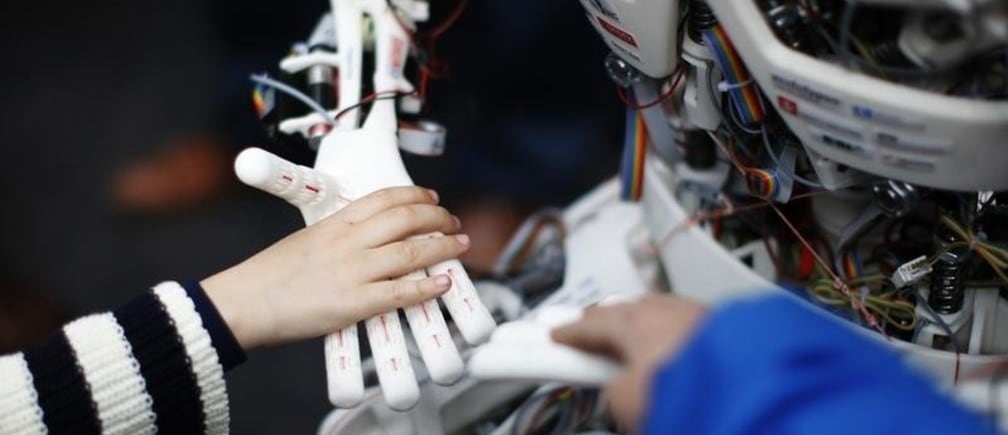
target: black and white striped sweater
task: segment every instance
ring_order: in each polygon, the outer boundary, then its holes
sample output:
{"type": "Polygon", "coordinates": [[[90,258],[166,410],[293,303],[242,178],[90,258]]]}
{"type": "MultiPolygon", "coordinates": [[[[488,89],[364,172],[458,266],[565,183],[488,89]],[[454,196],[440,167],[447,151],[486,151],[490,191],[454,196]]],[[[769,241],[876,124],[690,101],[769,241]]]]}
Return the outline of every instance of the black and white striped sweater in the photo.
{"type": "Polygon", "coordinates": [[[244,360],[244,352],[198,283],[165,282],[113,312],[91,315],[73,321],[40,346],[16,354],[0,356],[0,434],[79,434],[227,433],[229,428],[228,402],[223,373],[244,360]]]}

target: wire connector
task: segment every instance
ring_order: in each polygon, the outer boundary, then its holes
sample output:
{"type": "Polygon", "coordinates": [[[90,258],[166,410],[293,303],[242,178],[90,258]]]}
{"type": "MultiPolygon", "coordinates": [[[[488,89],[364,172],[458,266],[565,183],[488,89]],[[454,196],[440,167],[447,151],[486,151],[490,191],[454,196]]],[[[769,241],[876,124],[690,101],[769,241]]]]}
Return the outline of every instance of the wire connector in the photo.
{"type": "Polygon", "coordinates": [[[920,256],[898,267],[890,278],[891,281],[896,288],[902,288],[908,286],[917,282],[932,272],[932,264],[928,261],[926,256],[920,256]]]}

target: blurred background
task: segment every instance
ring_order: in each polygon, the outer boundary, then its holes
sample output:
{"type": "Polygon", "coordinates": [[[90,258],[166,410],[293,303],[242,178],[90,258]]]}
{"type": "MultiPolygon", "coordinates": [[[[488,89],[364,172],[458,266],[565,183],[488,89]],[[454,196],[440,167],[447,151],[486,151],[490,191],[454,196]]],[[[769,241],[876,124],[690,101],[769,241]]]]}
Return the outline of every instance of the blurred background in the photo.
{"type": "MultiPolygon", "coordinates": [[[[110,309],[162,280],[200,279],[235,263],[302,226],[297,210],[267,195],[237,184],[230,162],[242,148],[256,145],[308,166],[313,155],[306,147],[272,144],[252,109],[248,73],[274,70],[293,42],[305,40],[328,5],[326,1],[232,0],[149,2],[97,0],[89,2],[5,2],[0,7],[0,52],[4,56],[0,105],[0,186],[5,204],[0,226],[0,354],[41,342],[64,322],[88,312],[110,309]]],[[[447,153],[439,158],[405,157],[416,183],[436,188],[473,237],[474,251],[464,260],[476,275],[485,269],[526,214],[545,205],[563,206],[616,171],[622,135],[623,110],[601,66],[605,51],[576,1],[471,1],[456,24],[438,42],[438,55],[450,66],[444,78],[431,84],[428,117],[447,125],[447,153]]],[[[228,374],[234,433],[311,433],[330,409],[325,393],[321,340],[251,352],[249,362],[228,374]]],[[[457,0],[431,0],[435,22],[452,12],[457,0]]]]}

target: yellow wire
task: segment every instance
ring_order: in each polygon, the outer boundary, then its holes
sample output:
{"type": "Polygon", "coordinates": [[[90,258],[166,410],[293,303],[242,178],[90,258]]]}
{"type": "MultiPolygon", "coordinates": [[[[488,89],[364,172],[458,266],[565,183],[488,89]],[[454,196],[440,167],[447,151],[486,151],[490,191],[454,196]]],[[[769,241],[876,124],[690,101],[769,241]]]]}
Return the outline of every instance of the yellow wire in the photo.
{"type": "MultiPolygon", "coordinates": [[[[902,330],[913,330],[918,322],[915,309],[915,304],[905,301],[891,299],[893,293],[870,294],[865,297],[865,307],[895,327],[902,330]],[[905,323],[900,320],[909,320],[909,323],[905,323]]],[[[844,307],[849,305],[850,301],[831,281],[824,279],[819,279],[808,289],[811,297],[824,305],[836,307],[844,307]]],[[[850,281],[849,285],[861,284],[880,281],[888,279],[881,275],[870,275],[850,281]]]]}

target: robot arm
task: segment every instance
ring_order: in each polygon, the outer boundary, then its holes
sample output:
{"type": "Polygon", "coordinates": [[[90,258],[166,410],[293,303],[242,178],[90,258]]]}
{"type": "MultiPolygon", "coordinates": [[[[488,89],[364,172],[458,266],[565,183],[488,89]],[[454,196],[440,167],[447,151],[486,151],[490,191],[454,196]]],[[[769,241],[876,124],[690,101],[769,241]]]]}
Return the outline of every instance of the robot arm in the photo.
{"type": "MultiPolygon", "coordinates": [[[[401,20],[413,18],[397,16],[404,11],[423,13],[420,1],[342,0],[333,2],[337,54],[313,53],[287,60],[280,66],[291,71],[307,69],[310,86],[331,82],[333,68],[339,72],[339,109],[330,113],[336,123],[317,113],[280,122],[280,130],[301,133],[318,144],[318,155],[313,168],[295,165],[259,149],[245,150],[236,161],[236,171],[243,182],[279,196],[299,208],[309,225],[338,210],[348,202],[383,188],[413,184],[399,156],[395,99],[379,97],[384,94],[412,93],[412,86],[402,75],[411,43],[401,20]],[[361,23],[366,15],[374,23],[375,70],[371,84],[376,91],[370,111],[361,125],[359,104],[364,46],[361,23]],[[328,74],[329,80],[319,80],[328,74]]],[[[418,386],[397,312],[389,312],[367,320],[365,325],[378,376],[387,403],[392,409],[405,410],[411,408],[419,398],[418,386]]],[[[450,384],[462,377],[464,366],[436,300],[403,309],[415,342],[432,380],[440,384],[450,384]]],[[[452,278],[452,286],[442,299],[465,340],[473,345],[484,341],[495,327],[495,322],[481,302],[471,281],[458,261],[452,260],[407,275],[399,279],[421,279],[429,274],[446,274],[452,278]]],[[[330,399],[336,406],[346,407],[358,405],[364,393],[356,326],[351,326],[327,336],[325,345],[330,399]]],[[[324,17],[320,26],[328,25],[324,17]]]]}

